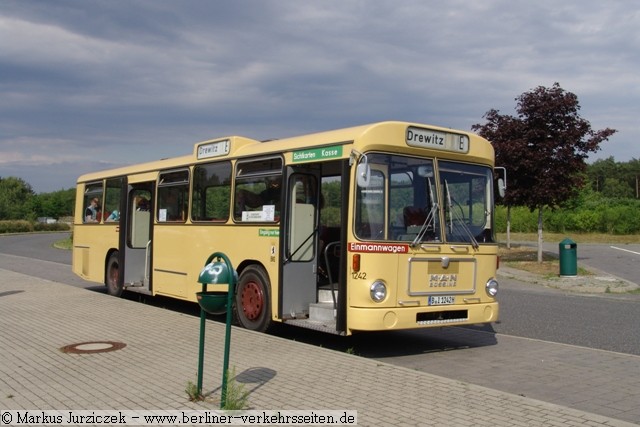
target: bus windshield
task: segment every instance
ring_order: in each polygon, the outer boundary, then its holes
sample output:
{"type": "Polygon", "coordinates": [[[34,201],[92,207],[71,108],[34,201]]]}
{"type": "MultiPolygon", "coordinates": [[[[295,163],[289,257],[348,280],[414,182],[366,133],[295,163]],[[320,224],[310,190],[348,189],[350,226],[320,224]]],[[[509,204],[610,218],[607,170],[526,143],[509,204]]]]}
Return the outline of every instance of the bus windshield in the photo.
{"type": "Polygon", "coordinates": [[[367,159],[370,169],[370,179],[366,187],[358,187],[356,196],[355,227],[356,236],[362,240],[405,241],[412,244],[449,242],[470,244],[474,246],[495,241],[492,220],[493,193],[492,188],[493,179],[491,169],[487,166],[385,154],[368,154],[367,159]]]}

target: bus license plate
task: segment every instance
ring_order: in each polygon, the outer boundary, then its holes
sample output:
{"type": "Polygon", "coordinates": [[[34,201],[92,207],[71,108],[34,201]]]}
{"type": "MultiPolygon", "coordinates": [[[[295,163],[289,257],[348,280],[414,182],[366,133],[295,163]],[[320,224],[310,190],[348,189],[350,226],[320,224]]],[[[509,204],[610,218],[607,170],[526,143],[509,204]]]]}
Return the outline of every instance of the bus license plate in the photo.
{"type": "Polygon", "coordinates": [[[454,304],[455,298],[454,296],[429,296],[428,299],[428,305],[447,305],[454,304]]]}

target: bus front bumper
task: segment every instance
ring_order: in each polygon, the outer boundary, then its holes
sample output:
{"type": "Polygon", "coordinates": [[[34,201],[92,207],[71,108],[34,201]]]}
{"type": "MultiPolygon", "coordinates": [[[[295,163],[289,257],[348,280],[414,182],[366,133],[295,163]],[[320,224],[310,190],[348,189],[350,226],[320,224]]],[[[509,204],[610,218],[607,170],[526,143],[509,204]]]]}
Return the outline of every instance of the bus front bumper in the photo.
{"type": "Polygon", "coordinates": [[[431,307],[422,306],[416,307],[363,308],[357,307],[349,307],[347,316],[348,322],[348,330],[353,331],[372,331],[410,329],[458,325],[480,324],[498,321],[499,309],[497,301],[491,303],[485,303],[431,307]]]}

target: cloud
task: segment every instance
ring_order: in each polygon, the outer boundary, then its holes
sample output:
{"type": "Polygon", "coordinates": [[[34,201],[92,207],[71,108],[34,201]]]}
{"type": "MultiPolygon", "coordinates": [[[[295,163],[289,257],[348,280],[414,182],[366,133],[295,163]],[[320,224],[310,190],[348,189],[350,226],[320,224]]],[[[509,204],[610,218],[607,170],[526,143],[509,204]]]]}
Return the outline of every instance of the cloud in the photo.
{"type": "Polygon", "coordinates": [[[218,2],[187,0],[179,2],[114,0],[107,2],[27,2],[10,0],[0,3],[0,156],[0,177],[11,163],[50,165],[68,159],[67,169],[98,161],[114,164],[139,162],[189,153],[196,141],[231,134],[240,134],[258,139],[275,138],[389,119],[418,121],[464,129],[482,121],[482,115],[492,107],[513,114],[517,95],[540,85],[550,86],[555,82],[578,95],[584,116],[595,128],[612,127],[620,131],[604,145],[601,155],[623,160],[640,156],[634,137],[638,132],[638,55],[640,15],[629,3],[585,1],[508,1],[348,1],[299,2],[291,0],[218,2]]]}

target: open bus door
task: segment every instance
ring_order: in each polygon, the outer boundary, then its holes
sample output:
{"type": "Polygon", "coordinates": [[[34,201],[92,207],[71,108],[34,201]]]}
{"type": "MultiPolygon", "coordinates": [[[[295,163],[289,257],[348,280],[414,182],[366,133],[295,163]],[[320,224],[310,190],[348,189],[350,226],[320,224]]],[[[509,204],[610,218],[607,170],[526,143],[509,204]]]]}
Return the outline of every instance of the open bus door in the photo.
{"type": "Polygon", "coordinates": [[[286,206],[286,216],[284,222],[284,236],[280,236],[283,244],[282,258],[280,317],[286,319],[307,318],[309,311],[309,304],[316,302],[316,279],[318,227],[320,192],[320,169],[318,165],[305,164],[305,166],[287,167],[286,206]]]}
{"type": "Polygon", "coordinates": [[[281,232],[282,261],[278,315],[288,323],[303,327],[320,330],[330,333],[343,333],[346,328],[346,302],[345,273],[346,227],[339,224],[346,224],[346,209],[342,208],[348,204],[349,166],[345,160],[291,166],[287,167],[287,202],[286,215],[281,232]],[[326,224],[328,218],[321,218],[321,211],[331,204],[330,210],[339,217],[336,223],[326,224]],[[322,190],[327,184],[337,191],[330,202],[324,199],[322,190]]]}
{"type": "Polygon", "coordinates": [[[130,290],[147,294],[151,293],[150,273],[151,263],[153,212],[153,200],[155,181],[132,184],[128,185],[126,203],[120,237],[121,274],[124,288],[134,288],[130,290]]]}

